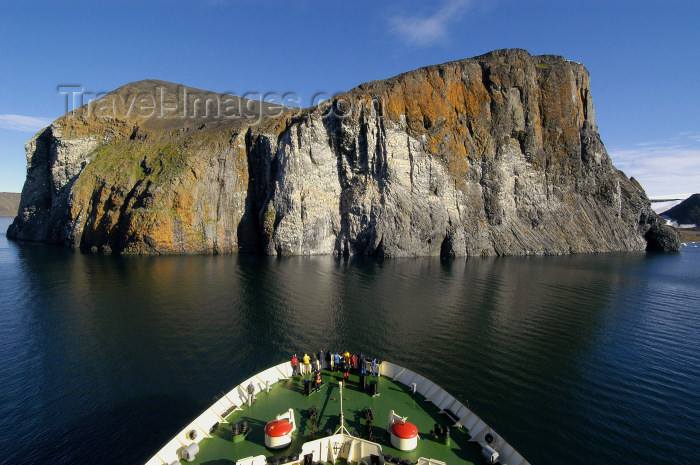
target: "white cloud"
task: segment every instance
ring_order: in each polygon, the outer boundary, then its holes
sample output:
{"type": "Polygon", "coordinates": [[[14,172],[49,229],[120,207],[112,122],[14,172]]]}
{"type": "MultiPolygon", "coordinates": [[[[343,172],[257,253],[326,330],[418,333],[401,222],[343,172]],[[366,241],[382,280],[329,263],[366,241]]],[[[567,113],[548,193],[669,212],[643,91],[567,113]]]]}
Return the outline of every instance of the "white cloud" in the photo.
{"type": "Polygon", "coordinates": [[[695,139],[698,135],[681,134],[682,137],[674,137],[666,143],[658,142],[647,144],[638,144],[631,148],[618,148],[610,150],[610,155],[615,166],[625,172],[627,176],[635,178],[644,188],[649,197],[653,197],[690,192],[700,192],[700,143],[695,139]]]}
{"type": "Polygon", "coordinates": [[[34,117],[12,114],[0,114],[0,128],[13,131],[28,132],[36,132],[50,125],[52,120],[48,118],[34,117]]]}
{"type": "Polygon", "coordinates": [[[447,0],[442,7],[429,16],[413,15],[409,16],[402,14],[398,14],[389,19],[389,24],[391,31],[400,36],[410,45],[419,46],[428,46],[446,40],[448,36],[448,29],[450,24],[460,19],[472,5],[472,0],[447,0]]]}

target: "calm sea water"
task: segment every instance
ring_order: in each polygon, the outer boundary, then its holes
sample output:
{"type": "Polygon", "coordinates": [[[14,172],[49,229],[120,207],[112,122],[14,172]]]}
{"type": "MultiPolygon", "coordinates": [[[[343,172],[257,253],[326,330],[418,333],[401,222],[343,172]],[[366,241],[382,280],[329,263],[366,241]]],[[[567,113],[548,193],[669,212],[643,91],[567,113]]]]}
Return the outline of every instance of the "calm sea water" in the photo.
{"type": "Polygon", "coordinates": [[[686,248],[676,255],[616,254],[442,261],[438,259],[340,260],[330,257],[281,259],[253,256],[153,257],[113,257],[83,254],[50,245],[9,243],[3,235],[10,220],[0,219],[0,438],[0,464],[141,464],[222,393],[261,369],[285,360],[293,352],[339,349],[365,352],[406,366],[434,380],[464,401],[534,464],[695,464],[700,462],[700,248],[686,248]]]}

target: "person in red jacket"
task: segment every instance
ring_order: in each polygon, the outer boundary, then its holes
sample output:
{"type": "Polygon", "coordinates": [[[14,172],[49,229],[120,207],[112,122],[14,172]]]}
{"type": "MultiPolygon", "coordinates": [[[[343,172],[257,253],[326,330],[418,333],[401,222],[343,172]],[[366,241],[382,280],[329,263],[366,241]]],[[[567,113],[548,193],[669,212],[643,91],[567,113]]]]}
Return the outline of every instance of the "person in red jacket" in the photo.
{"type": "Polygon", "coordinates": [[[299,362],[296,354],[294,354],[290,362],[293,370],[293,374],[291,375],[295,376],[298,375],[298,370],[299,362]]]}

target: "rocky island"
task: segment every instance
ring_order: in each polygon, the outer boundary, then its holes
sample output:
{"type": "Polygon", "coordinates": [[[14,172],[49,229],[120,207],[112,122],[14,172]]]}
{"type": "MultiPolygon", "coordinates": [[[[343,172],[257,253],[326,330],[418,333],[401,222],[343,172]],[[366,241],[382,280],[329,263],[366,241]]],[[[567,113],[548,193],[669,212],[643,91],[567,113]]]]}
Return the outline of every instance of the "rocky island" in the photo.
{"type": "Polygon", "coordinates": [[[532,56],[524,50],[499,50],[477,57],[414,70],[389,79],[366,83],[313,107],[302,110],[203,91],[161,81],[141,81],[127,85],[58,119],[27,142],[27,174],[18,214],[8,231],[8,238],[56,243],[109,253],[154,254],[252,252],[282,255],[335,254],[390,256],[474,256],[548,254],[640,250],[679,250],[678,234],[653,212],[641,186],[613,166],[597,131],[590,89],[590,75],[583,65],[555,56],[532,56]]]}

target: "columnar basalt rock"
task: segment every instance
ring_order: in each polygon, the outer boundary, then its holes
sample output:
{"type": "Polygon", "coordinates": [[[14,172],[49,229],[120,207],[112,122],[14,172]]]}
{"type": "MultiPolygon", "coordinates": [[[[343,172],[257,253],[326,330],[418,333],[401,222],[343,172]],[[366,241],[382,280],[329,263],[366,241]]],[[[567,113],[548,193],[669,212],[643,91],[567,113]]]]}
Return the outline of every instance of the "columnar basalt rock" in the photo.
{"type": "MultiPolygon", "coordinates": [[[[28,169],[19,213],[7,235],[12,238],[61,243],[95,250],[129,253],[213,253],[242,251],[284,255],[337,254],[391,256],[458,256],[552,254],[653,249],[678,250],[678,236],[653,212],[641,186],[614,168],[597,131],[587,69],[557,56],[531,56],[523,50],[502,50],[473,58],[419,69],[389,79],[367,83],[311,109],[279,111],[254,121],[247,114],[235,119],[169,117],[147,119],[142,116],[66,115],[27,143],[28,169]]],[[[140,81],[114,91],[123,96],[158,86],[176,96],[176,86],[158,81],[140,81]]]]}

